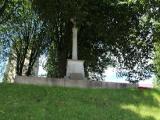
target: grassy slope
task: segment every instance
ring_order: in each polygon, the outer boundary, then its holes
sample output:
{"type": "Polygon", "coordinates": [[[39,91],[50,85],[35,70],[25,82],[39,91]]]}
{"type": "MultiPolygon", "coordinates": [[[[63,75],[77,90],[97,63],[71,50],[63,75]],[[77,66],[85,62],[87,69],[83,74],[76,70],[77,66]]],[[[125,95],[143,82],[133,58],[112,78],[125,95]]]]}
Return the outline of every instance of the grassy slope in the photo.
{"type": "Polygon", "coordinates": [[[50,87],[42,87],[23,85],[4,85],[0,84],[0,120],[160,120],[160,90],[145,90],[145,91],[130,89],[122,89],[118,90],[110,89],[80,89],[72,88],[50,87]]]}

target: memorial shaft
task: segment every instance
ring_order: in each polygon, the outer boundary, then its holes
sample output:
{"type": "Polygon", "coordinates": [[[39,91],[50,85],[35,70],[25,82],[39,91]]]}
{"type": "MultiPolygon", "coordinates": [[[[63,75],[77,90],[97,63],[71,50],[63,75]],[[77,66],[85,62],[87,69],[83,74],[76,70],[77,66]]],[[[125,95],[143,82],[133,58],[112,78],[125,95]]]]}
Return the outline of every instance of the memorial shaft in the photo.
{"type": "Polygon", "coordinates": [[[78,28],[74,25],[72,29],[73,34],[72,43],[73,41],[72,46],[72,59],[74,60],[78,60],[78,53],[77,55],[78,51],[77,45],[78,43],[77,42],[77,38],[78,28]]]}

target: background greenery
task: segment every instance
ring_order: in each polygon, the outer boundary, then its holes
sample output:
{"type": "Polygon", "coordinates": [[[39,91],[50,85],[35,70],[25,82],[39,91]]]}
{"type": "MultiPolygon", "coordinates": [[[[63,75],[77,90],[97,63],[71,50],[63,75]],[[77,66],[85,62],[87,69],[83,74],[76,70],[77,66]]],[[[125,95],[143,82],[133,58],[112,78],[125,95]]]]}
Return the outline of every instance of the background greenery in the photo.
{"type": "MultiPolygon", "coordinates": [[[[46,67],[49,77],[64,77],[66,73],[66,67],[67,59],[71,59],[72,29],[72,24],[70,20],[73,17],[76,21],[79,29],[78,36],[78,47],[79,59],[85,60],[85,74],[88,79],[99,80],[103,80],[104,76],[103,75],[104,71],[110,66],[116,67],[120,73],[119,76],[126,76],[126,79],[131,82],[137,82],[149,78],[154,73],[159,72],[153,68],[153,63],[155,48],[154,44],[159,42],[160,36],[159,32],[160,30],[160,1],[158,0],[99,0],[101,1],[93,0],[34,0],[30,1],[26,0],[4,0],[1,2],[0,13],[0,42],[1,50],[0,61],[6,61],[9,56],[14,54],[16,57],[16,74],[22,75],[22,70],[24,67],[24,60],[26,57],[29,50],[30,52],[28,69],[26,75],[30,75],[35,62],[41,54],[45,54],[48,58],[46,67]]],[[[156,64],[155,69],[158,64],[156,64]]]]}

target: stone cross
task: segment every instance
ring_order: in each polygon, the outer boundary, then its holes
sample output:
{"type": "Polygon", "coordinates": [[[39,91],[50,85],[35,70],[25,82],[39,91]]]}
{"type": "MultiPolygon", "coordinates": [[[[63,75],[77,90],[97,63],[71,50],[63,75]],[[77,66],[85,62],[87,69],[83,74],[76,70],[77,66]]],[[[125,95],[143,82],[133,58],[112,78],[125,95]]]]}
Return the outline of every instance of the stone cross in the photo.
{"type": "Polygon", "coordinates": [[[77,42],[77,38],[78,28],[76,26],[76,21],[75,23],[74,19],[71,19],[72,24],[73,22],[72,35],[73,35],[72,38],[73,36],[72,41],[72,59],[74,60],[78,60],[78,53],[77,55],[78,51],[77,45],[78,43],[77,42]]]}
{"type": "Polygon", "coordinates": [[[67,61],[67,65],[66,78],[68,78],[74,80],[81,80],[85,79],[84,66],[84,61],[82,60],[78,60],[78,50],[77,46],[78,46],[77,42],[77,38],[78,28],[76,24],[75,19],[72,18],[71,21],[73,23],[72,34],[73,35],[72,38],[73,36],[72,41],[72,59],[68,59],[67,61]]]}

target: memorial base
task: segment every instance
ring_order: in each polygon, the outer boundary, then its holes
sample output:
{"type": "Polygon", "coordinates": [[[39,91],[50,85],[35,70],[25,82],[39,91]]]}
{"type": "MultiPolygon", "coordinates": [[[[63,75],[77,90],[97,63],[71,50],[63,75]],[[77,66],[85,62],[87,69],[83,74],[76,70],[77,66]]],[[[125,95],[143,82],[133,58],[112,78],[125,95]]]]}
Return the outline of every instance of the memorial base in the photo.
{"type": "Polygon", "coordinates": [[[74,80],[84,80],[85,79],[84,66],[84,61],[82,60],[76,60],[68,59],[67,62],[67,67],[66,78],[74,80]]]}

